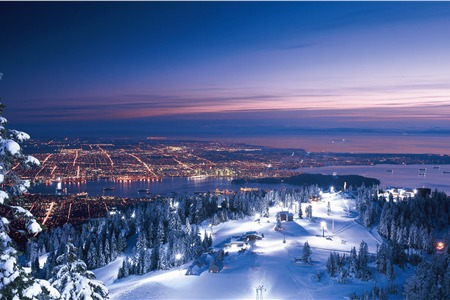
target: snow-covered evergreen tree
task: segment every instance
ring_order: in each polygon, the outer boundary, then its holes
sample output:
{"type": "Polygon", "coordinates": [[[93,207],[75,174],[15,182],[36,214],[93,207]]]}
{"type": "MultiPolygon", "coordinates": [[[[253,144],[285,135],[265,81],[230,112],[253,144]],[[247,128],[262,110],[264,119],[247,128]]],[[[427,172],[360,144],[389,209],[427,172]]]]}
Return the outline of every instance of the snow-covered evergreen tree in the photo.
{"type": "Polygon", "coordinates": [[[311,263],[311,256],[312,252],[309,244],[307,240],[304,244],[302,255],[302,260],[307,263],[311,263]]]}
{"type": "Polygon", "coordinates": [[[386,244],[384,243],[382,243],[377,252],[376,263],[378,271],[383,272],[381,273],[386,273],[387,267],[387,261],[391,259],[390,258],[389,250],[386,244]]]}
{"type": "Polygon", "coordinates": [[[305,210],[306,212],[306,216],[309,221],[312,221],[313,216],[312,215],[312,206],[310,205],[308,205],[305,210]]]}
{"type": "Polygon", "coordinates": [[[39,165],[39,161],[35,157],[24,155],[21,150],[19,143],[29,139],[29,135],[23,132],[14,130],[9,130],[5,128],[7,121],[2,115],[3,113],[4,105],[0,103],[0,206],[2,214],[12,216],[10,220],[3,216],[0,216],[0,299],[11,299],[15,300],[30,299],[55,299],[59,298],[59,294],[47,281],[43,280],[34,279],[29,272],[19,265],[17,258],[17,251],[14,247],[14,242],[8,234],[13,230],[19,233],[28,234],[35,234],[41,231],[41,228],[29,211],[19,206],[15,206],[10,203],[10,195],[17,196],[26,191],[30,185],[29,181],[20,179],[14,172],[13,167],[19,165],[25,168],[35,165],[39,165]],[[16,228],[13,225],[15,221],[25,224],[25,228],[16,228]]]}
{"type": "Polygon", "coordinates": [[[350,252],[349,261],[349,271],[354,274],[356,274],[358,270],[358,261],[356,249],[355,247],[352,247],[350,252]]]}
{"type": "Polygon", "coordinates": [[[301,205],[301,201],[297,202],[299,203],[299,208],[298,215],[299,219],[303,219],[303,214],[301,205]]]}
{"type": "Polygon", "coordinates": [[[403,295],[405,299],[450,299],[450,257],[447,255],[435,254],[431,257],[431,261],[422,261],[418,266],[414,275],[408,278],[403,288],[403,295]]]}
{"type": "Polygon", "coordinates": [[[69,242],[66,246],[65,252],[57,258],[57,263],[60,264],[53,269],[53,273],[54,277],[50,280],[52,286],[56,288],[61,294],[61,298],[65,300],[74,300],[78,299],[87,300],[99,300],[108,299],[108,290],[102,282],[98,281],[93,273],[87,270],[86,264],[81,260],[80,260],[76,254],[76,249],[73,244],[69,242]]]}
{"type": "Polygon", "coordinates": [[[357,277],[366,280],[370,279],[370,274],[368,274],[368,255],[369,257],[368,250],[368,246],[366,242],[362,241],[359,250],[357,260],[358,269],[357,270],[357,277]]]}

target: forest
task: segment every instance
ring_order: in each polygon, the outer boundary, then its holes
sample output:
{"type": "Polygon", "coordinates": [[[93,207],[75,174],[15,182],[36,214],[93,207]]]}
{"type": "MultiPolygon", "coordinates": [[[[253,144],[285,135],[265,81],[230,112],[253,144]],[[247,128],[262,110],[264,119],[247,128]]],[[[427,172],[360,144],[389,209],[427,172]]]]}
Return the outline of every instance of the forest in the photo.
{"type": "MultiPolygon", "coordinates": [[[[81,226],[75,227],[68,225],[41,233],[37,239],[28,243],[26,254],[35,275],[40,278],[51,280],[58,257],[64,254],[65,248],[60,246],[70,242],[74,245],[77,256],[84,261],[90,270],[104,266],[122,254],[127,256],[119,271],[118,278],[123,278],[133,274],[144,274],[150,271],[170,269],[193,260],[210,249],[213,244],[211,233],[199,229],[202,222],[216,224],[258,214],[262,216],[268,213],[269,207],[279,203],[293,210],[299,206],[298,216],[312,218],[314,214],[310,207],[301,203],[308,203],[311,197],[321,192],[317,184],[294,189],[249,191],[226,195],[217,195],[209,193],[168,198],[160,198],[148,203],[141,203],[120,211],[113,211],[107,218],[93,219],[81,226]],[[47,260],[43,268],[39,270],[38,257],[48,253],[47,260]]],[[[352,277],[368,280],[372,278],[366,263],[370,261],[375,262],[378,270],[389,278],[396,277],[392,266],[397,265],[404,269],[407,265],[416,266],[418,271],[405,285],[404,294],[409,298],[413,298],[424,293],[427,287],[446,285],[450,281],[448,269],[449,254],[435,253],[434,248],[436,240],[440,238],[449,243],[448,226],[450,222],[449,201],[446,194],[436,191],[426,197],[418,196],[401,201],[392,197],[385,199],[377,186],[367,187],[363,186],[347,192],[355,198],[355,210],[360,214],[360,223],[369,228],[375,226],[386,242],[378,246],[376,257],[368,257],[366,244],[362,241],[358,252],[354,247],[348,256],[331,253],[327,263],[327,270],[330,276],[342,283],[352,277]],[[420,272],[425,269],[434,274],[424,279],[420,272]],[[435,263],[442,264],[436,268],[435,263]]],[[[361,296],[362,298],[377,295],[387,295],[388,291],[376,290],[361,296]]],[[[449,295],[446,289],[443,295],[449,295]]]]}
{"type": "Polygon", "coordinates": [[[369,178],[358,175],[330,175],[316,174],[302,173],[302,174],[286,177],[276,177],[254,178],[248,178],[234,179],[233,183],[239,184],[246,183],[259,183],[274,184],[285,183],[297,186],[303,186],[316,185],[322,189],[328,189],[332,186],[339,190],[341,190],[351,186],[358,187],[362,185],[368,186],[379,185],[380,181],[374,178],[369,178]]]}

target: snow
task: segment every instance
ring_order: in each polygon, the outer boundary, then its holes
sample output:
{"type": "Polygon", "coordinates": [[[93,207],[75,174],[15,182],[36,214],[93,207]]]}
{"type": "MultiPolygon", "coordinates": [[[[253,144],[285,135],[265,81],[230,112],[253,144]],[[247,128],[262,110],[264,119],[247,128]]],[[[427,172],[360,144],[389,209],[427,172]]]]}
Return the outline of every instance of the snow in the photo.
{"type": "Polygon", "coordinates": [[[6,118],[4,117],[0,117],[0,124],[6,124],[8,122],[6,118]]]}
{"type": "Polygon", "coordinates": [[[30,180],[22,180],[22,183],[24,187],[28,189],[29,188],[31,187],[31,183],[30,180]]]}
{"type": "MultiPolygon", "coordinates": [[[[373,287],[375,281],[366,282],[352,278],[349,283],[339,284],[335,279],[328,276],[325,265],[331,251],[348,252],[355,246],[357,250],[362,240],[366,241],[370,253],[375,253],[377,245],[381,243],[381,238],[358,223],[354,214],[349,213],[354,207],[354,200],[345,199],[339,194],[322,194],[323,201],[312,203],[314,221],[294,218],[294,222],[282,222],[283,231],[274,231],[276,213],[288,209],[281,207],[271,207],[269,218],[261,218],[259,223],[250,217],[243,220],[231,221],[210,228],[206,223],[200,233],[206,229],[208,233],[213,232],[214,247],[220,248],[232,237],[250,231],[255,231],[265,235],[263,239],[249,244],[247,251],[239,251],[229,248],[223,249],[229,253],[223,260],[224,268],[218,273],[208,273],[207,269],[197,276],[185,276],[186,272],[192,261],[174,270],[151,272],[141,276],[134,275],[120,280],[114,280],[123,260],[123,256],[104,267],[94,271],[98,279],[104,281],[110,292],[110,299],[255,299],[257,287],[264,286],[262,291],[264,299],[342,299],[349,296],[354,291],[359,295],[373,287]],[[295,262],[295,258],[302,257],[303,244],[308,241],[312,251],[312,265],[295,262]],[[324,238],[320,224],[323,220],[327,225],[324,238]],[[322,275],[321,282],[313,279],[319,270],[322,275]],[[332,213],[327,215],[327,201],[330,201],[332,213]]],[[[372,267],[377,286],[386,286],[389,282],[384,275],[377,272],[372,267]]],[[[403,283],[405,276],[397,276],[393,283],[403,283]]],[[[400,294],[394,297],[401,298],[400,294]]],[[[400,274],[402,270],[396,269],[400,274]]]]}
{"type": "Polygon", "coordinates": [[[118,271],[122,264],[125,257],[123,256],[119,256],[113,261],[105,267],[99,268],[93,271],[97,279],[102,282],[107,286],[113,283],[117,278],[118,271]]]}
{"type": "Polygon", "coordinates": [[[20,142],[22,142],[30,139],[30,137],[27,133],[20,131],[14,130],[10,130],[11,134],[20,142]]]}
{"type": "Polygon", "coordinates": [[[33,215],[27,210],[20,206],[11,206],[11,208],[13,208],[17,214],[19,214],[23,215],[27,217],[33,217],[33,215]]]}
{"type": "Polygon", "coordinates": [[[54,288],[50,285],[48,281],[44,280],[41,280],[37,279],[34,283],[34,284],[29,287],[25,290],[23,295],[28,298],[32,299],[40,299],[40,297],[38,298],[38,297],[43,291],[43,286],[49,293],[50,299],[59,299],[60,297],[60,293],[54,288]]]}
{"type": "Polygon", "coordinates": [[[20,154],[20,145],[16,142],[12,140],[5,140],[3,145],[6,152],[14,156],[20,154]]]}
{"type": "Polygon", "coordinates": [[[51,285],[48,281],[42,280],[38,280],[39,283],[46,288],[49,293],[49,295],[51,298],[58,299],[60,297],[60,293],[54,288],[51,285]]]}
{"type": "Polygon", "coordinates": [[[48,257],[48,253],[46,253],[44,254],[39,256],[39,268],[41,268],[41,270],[44,266],[46,262],[48,257]]]}
{"type": "Polygon", "coordinates": [[[32,234],[35,234],[41,232],[42,230],[41,226],[35,221],[37,220],[31,219],[29,223],[27,225],[27,231],[32,234]]]}
{"type": "MultiPolygon", "coordinates": [[[[4,191],[0,190],[0,204],[3,204],[5,199],[8,199],[9,197],[8,193],[4,191]]],[[[0,183],[4,181],[3,180],[1,180],[0,183]]],[[[2,178],[3,177],[2,179],[4,178],[2,174],[2,178]]]]}
{"type": "Polygon", "coordinates": [[[40,165],[40,161],[36,158],[30,155],[28,155],[26,160],[25,161],[26,164],[39,166],[40,165]]]}
{"type": "Polygon", "coordinates": [[[0,267],[4,270],[5,277],[9,277],[10,275],[14,273],[14,265],[16,262],[16,261],[15,257],[10,256],[0,267]]]}

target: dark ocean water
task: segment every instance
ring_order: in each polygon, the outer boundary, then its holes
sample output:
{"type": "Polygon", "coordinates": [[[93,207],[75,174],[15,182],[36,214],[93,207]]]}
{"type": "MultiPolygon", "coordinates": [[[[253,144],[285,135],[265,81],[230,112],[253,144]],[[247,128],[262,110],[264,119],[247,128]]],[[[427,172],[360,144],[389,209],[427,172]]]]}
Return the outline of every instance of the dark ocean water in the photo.
{"type": "MultiPolygon", "coordinates": [[[[217,189],[222,190],[236,191],[243,187],[270,189],[278,189],[282,187],[294,187],[287,184],[263,184],[259,183],[243,184],[232,184],[230,179],[226,178],[209,178],[195,179],[183,177],[176,177],[172,178],[164,178],[160,181],[143,181],[123,182],[106,180],[90,181],[83,183],[61,183],[61,189],[67,189],[68,194],[74,194],[82,192],[86,192],[90,195],[104,195],[133,198],[146,196],[146,191],[138,193],[138,190],[148,190],[149,194],[171,195],[172,193],[183,194],[193,194],[199,192],[213,192],[217,189]],[[103,188],[115,188],[112,190],[103,190],[103,188]]],[[[405,187],[415,188],[420,187],[427,187],[445,192],[450,195],[450,165],[434,166],[436,165],[376,165],[374,166],[331,166],[315,168],[299,169],[299,171],[306,173],[313,173],[347,175],[359,175],[379,179],[381,188],[388,186],[405,187]],[[418,171],[423,169],[427,171],[418,171]]],[[[53,183],[49,185],[42,184],[34,186],[30,191],[34,193],[49,194],[56,194],[57,183],[53,183]]]]}
{"type": "MultiPolygon", "coordinates": [[[[123,182],[107,180],[89,181],[82,183],[61,183],[60,189],[67,189],[67,194],[74,194],[82,192],[86,192],[90,195],[95,196],[106,195],[110,196],[136,198],[146,196],[146,191],[138,192],[138,190],[148,190],[149,194],[169,195],[173,193],[182,194],[193,194],[199,192],[215,191],[216,189],[234,191],[238,190],[242,187],[253,187],[273,189],[280,188],[284,186],[288,187],[291,185],[283,184],[277,184],[273,185],[256,183],[252,184],[232,184],[230,179],[226,178],[209,178],[195,179],[183,177],[175,177],[173,178],[164,178],[160,181],[141,181],[123,182]],[[107,188],[107,190],[102,189],[107,188]]],[[[40,184],[33,187],[29,192],[44,194],[56,194],[57,184],[56,182],[48,185],[44,184],[40,184]]]]}

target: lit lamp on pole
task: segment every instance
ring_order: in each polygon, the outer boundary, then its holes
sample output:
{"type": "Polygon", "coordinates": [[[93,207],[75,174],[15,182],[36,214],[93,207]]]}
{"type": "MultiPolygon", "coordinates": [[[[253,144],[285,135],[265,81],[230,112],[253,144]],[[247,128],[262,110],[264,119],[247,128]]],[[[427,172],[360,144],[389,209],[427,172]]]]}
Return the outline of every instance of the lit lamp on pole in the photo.
{"type": "MultiPolygon", "coordinates": [[[[179,262],[182,258],[183,257],[182,254],[179,253],[175,255],[175,258],[178,265],[179,263],[179,262]]],[[[178,267],[180,275],[181,275],[181,267],[179,264],[179,267],[178,267]]]]}
{"type": "Polygon", "coordinates": [[[324,233],[327,228],[326,222],[324,221],[323,220],[320,224],[321,228],[323,231],[323,236],[324,238],[324,233]]]}
{"type": "Polygon", "coordinates": [[[180,261],[181,257],[182,259],[182,255],[178,253],[178,254],[175,255],[175,258],[177,262],[180,261]]]}

